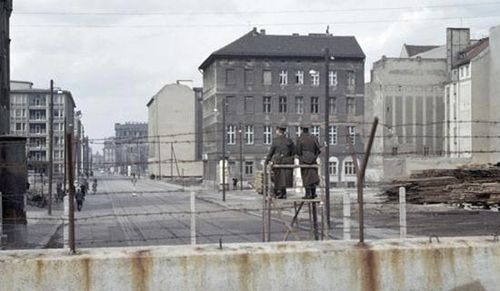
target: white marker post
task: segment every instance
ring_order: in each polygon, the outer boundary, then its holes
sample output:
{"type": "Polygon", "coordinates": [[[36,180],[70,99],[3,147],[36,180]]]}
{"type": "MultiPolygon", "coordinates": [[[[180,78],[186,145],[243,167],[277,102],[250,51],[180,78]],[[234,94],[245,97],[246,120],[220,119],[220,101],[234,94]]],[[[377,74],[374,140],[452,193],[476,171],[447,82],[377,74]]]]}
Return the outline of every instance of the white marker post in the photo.
{"type": "Polygon", "coordinates": [[[343,195],[343,239],[346,240],[351,240],[351,210],[350,193],[346,191],[343,195]]]}
{"type": "Polygon", "coordinates": [[[68,221],[69,213],[69,200],[68,196],[70,195],[65,195],[63,198],[63,209],[64,213],[63,218],[63,248],[65,249],[69,249],[69,219],[68,221]]]}
{"type": "Polygon", "coordinates": [[[400,187],[399,190],[400,213],[400,239],[405,239],[407,235],[407,231],[406,210],[406,190],[404,187],[400,187]]]}
{"type": "Polygon", "coordinates": [[[135,197],[136,197],[136,183],[137,181],[135,177],[132,179],[133,187],[133,192],[132,196],[135,197]]]}
{"type": "Polygon", "coordinates": [[[191,191],[190,199],[191,211],[191,244],[194,245],[196,244],[196,223],[195,196],[195,191],[191,191]]]}

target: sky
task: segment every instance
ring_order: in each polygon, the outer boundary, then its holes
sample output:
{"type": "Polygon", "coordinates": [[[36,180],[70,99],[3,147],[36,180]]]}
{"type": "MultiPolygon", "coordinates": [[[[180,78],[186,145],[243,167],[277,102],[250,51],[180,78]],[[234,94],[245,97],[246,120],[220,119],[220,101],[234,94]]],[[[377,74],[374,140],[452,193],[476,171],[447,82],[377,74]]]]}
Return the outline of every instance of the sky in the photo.
{"type": "MultiPolygon", "coordinates": [[[[72,92],[78,110],[82,111],[85,129],[91,140],[114,136],[114,124],[130,121],[147,121],[147,101],[165,85],[180,80],[193,80],[195,86],[202,86],[202,76],[198,67],[212,52],[240,37],[255,27],[266,30],[266,34],[323,33],[328,25],[333,35],[355,35],[367,57],[365,70],[368,81],[371,64],[382,56],[397,57],[403,44],[444,45],[446,27],[470,27],[472,38],[486,37],[490,27],[500,25],[500,1],[488,0],[434,1],[381,0],[377,1],[365,0],[343,1],[321,0],[254,0],[250,1],[194,0],[173,1],[167,0],[15,0],[11,20],[11,79],[33,82],[36,88],[48,88],[50,79],[54,79],[56,86],[72,92]]],[[[96,141],[94,148],[100,148],[96,141]]]]}

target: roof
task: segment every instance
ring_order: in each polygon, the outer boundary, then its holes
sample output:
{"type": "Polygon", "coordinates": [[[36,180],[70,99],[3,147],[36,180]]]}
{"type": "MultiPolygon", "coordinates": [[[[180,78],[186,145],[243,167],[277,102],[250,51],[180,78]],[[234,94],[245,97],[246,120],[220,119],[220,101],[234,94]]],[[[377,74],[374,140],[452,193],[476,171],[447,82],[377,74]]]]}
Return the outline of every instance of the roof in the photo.
{"type": "Polygon", "coordinates": [[[214,52],[200,65],[199,69],[204,69],[215,59],[219,57],[289,57],[312,58],[324,58],[323,48],[329,48],[335,58],[365,59],[365,55],[354,36],[334,36],[330,34],[288,35],[267,35],[262,29],[260,33],[254,27],[254,29],[231,43],[214,52]]]}
{"type": "Polygon", "coordinates": [[[408,57],[411,57],[418,54],[434,49],[440,47],[436,45],[410,45],[404,44],[404,47],[406,50],[408,57]]]}
{"type": "Polygon", "coordinates": [[[479,40],[470,46],[464,49],[458,53],[458,56],[457,61],[454,65],[454,67],[464,64],[469,63],[472,59],[478,55],[484,50],[489,47],[489,38],[484,38],[479,40]]]}

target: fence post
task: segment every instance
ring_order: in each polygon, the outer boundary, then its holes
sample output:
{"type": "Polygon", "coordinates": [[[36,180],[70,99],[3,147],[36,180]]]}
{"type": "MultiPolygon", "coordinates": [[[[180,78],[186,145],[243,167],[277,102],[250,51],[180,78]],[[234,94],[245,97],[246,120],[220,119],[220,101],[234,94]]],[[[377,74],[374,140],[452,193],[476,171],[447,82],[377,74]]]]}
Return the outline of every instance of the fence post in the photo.
{"type": "Polygon", "coordinates": [[[406,211],[406,191],[405,187],[400,187],[399,190],[399,194],[400,222],[400,239],[405,239],[407,234],[407,230],[406,211]]]}
{"type": "Polygon", "coordinates": [[[194,245],[196,244],[196,219],[195,200],[195,191],[191,191],[190,199],[191,209],[191,244],[194,245]]]}
{"type": "Polygon", "coordinates": [[[68,222],[69,212],[69,204],[68,195],[65,195],[63,198],[63,209],[64,213],[63,218],[63,248],[65,249],[69,249],[69,226],[68,222]]]}
{"type": "Polygon", "coordinates": [[[343,193],[343,239],[346,240],[350,240],[351,238],[351,208],[350,193],[346,191],[346,192],[343,193]]]}
{"type": "Polygon", "coordinates": [[[74,207],[75,188],[74,181],[73,155],[73,138],[71,133],[67,133],[65,139],[66,151],[68,167],[68,172],[69,192],[68,199],[69,209],[68,218],[69,222],[68,235],[70,253],[74,254],[76,253],[75,230],[74,207]]]}

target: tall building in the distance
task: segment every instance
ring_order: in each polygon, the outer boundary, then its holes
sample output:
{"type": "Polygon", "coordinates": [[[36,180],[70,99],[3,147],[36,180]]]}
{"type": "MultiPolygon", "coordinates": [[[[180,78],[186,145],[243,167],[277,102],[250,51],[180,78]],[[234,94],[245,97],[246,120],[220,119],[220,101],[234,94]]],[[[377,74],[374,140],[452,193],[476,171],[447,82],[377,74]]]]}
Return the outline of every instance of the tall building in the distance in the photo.
{"type": "Polygon", "coordinates": [[[127,122],[122,124],[118,123],[115,123],[115,162],[119,173],[125,175],[132,175],[130,174],[143,175],[147,169],[148,151],[148,146],[147,142],[148,136],[148,124],[145,122],[127,122]]]}
{"type": "Polygon", "coordinates": [[[354,165],[347,145],[352,139],[356,151],[363,151],[364,71],[365,55],[354,36],[336,36],[324,33],[304,35],[269,35],[263,30],[254,29],[233,42],[212,53],[198,68],[203,71],[203,136],[204,180],[220,182],[220,166],[222,159],[222,134],[226,135],[226,156],[228,160],[230,177],[239,177],[241,165],[245,181],[253,181],[255,169],[261,169],[266,153],[270,146],[277,125],[286,125],[289,136],[294,139],[300,134],[300,124],[305,123],[311,125],[311,132],[318,137],[321,143],[325,144],[325,131],[330,130],[331,138],[327,142],[330,147],[329,163],[331,183],[340,185],[353,184],[356,179],[354,165]],[[325,96],[325,74],[328,74],[330,122],[330,128],[324,128],[325,96]],[[334,58],[330,63],[329,72],[325,72],[324,53],[325,48],[329,49],[334,58]],[[243,150],[243,159],[240,164],[240,139],[243,150]]]}
{"type": "MultiPolygon", "coordinates": [[[[26,147],[28,164],[29,168],[37,172],[47,173],[48,159],[49,110],[50,96],[50,89],[39,89],[33,88],[33,83],[22,81],[12,81],[11,85],[10,100],[11,115],[10,116],[10,130],[11,134],[28,138],[26,147]]],[[[75,103],[72,95],[70,91],[63,90],[59,92],[54,92],[54,110],[53,114],[54,130],[53,154],[54,162],[54,177],[61,177],[64,172],[65,141],[64,136],[64,132],[70,132],[73,128],[75,103]]]]}

